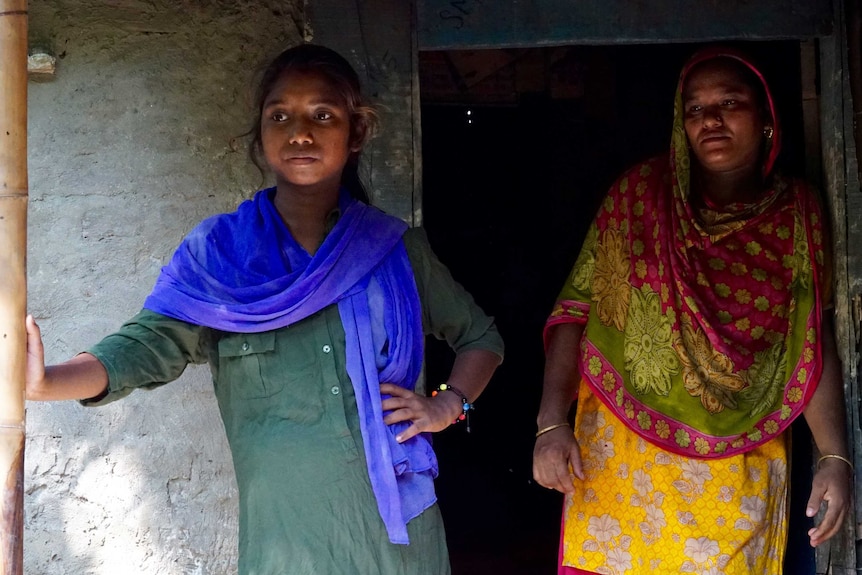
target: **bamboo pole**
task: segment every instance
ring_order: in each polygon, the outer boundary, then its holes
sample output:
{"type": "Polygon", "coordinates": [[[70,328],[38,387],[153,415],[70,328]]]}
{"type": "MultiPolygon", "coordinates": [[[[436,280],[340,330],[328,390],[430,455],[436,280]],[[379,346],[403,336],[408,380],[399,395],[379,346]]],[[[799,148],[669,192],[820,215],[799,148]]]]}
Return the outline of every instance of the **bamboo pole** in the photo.
{"type": "Polygon", "coordinates": [[[23,479],[25,432],[24,386],[26,359],[26,336],[22,325],[26,310],[26,226],[28,193],[27,158],[27,0],[0,0],[0,479],[2,483],[2,496],[0,500],[0,518],[2,533],[0,544],[0,575],[21,575],[23,571],[23,479]]]}

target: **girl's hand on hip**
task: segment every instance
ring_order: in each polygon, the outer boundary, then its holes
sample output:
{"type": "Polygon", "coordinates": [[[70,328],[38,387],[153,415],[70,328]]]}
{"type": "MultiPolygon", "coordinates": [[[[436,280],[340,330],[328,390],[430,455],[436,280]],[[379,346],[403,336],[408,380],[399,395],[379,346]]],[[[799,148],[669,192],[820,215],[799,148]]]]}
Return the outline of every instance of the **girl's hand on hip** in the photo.
{"type": "Polygon", "coordinates": [[[831,538],[842,528],[846,514],[850,506],[852,475],[852,469],[844,462],[837,459],[826,459],[821,464],[813,479],[811,493],[807,506],[806,513],[807,517],[815,517],[823,503],[827,503],[827,508],[820,523],[808,531],[811,546],[816,547],[831,538]]]}
{"type": "Polygon", "coordinates": [[[384,423],[389,425],[410,420],[413,424],[396,437],[399,444],[422,432],[435,432],[443,430],[450,425],[461,412],[461,398],[455,393],[439,393],[433,398],[422,396],[395,384],[385,383],[380,385],[381,394],[391,396],[382,401],[382,408],[384,412],[389,412],[384,418],[384,423]]]}
{"type": "Polygon", "coordinates": [[[574,477],[584,480],[584,476],[579,445],[574,437],[572,429],[567,425],[543,434],[537,438],[534,449],[533,476],[537,483],[547,488],[570,494],[574,492],[574,477]]]}

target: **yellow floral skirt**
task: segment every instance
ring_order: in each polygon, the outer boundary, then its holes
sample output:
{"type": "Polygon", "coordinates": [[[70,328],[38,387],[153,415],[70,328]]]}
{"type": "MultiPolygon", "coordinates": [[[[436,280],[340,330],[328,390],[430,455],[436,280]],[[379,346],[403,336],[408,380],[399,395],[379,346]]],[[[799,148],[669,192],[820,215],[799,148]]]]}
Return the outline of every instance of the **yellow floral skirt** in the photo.
{"type": "Polygon", "coordinates": [[[655,575],[688,573],[708,575],[781,575],[787,537],[788,433],[747,453],[723,459],[697,460],[675,455],[648,443],[622,424],[582,382],[579,394],[575,433],[580,445],[586,480],[575,479],[575,495],[566,498],[562,547],[563,573],[566,566],[585,571],[611,575],[632,575],[650,572],[655,575]]]}

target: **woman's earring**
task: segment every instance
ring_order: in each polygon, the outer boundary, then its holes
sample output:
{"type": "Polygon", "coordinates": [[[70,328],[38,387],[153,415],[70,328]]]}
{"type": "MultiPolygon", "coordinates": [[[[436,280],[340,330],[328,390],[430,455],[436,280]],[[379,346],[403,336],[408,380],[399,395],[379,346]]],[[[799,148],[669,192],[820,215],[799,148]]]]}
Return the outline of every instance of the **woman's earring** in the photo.
{"type": "Polygon", "coordinates": [[[774,132],[774,128],[771,126],[765,126],[763,129],[763,134],[768,141],[771,141],[773,137],[774,132]]]}

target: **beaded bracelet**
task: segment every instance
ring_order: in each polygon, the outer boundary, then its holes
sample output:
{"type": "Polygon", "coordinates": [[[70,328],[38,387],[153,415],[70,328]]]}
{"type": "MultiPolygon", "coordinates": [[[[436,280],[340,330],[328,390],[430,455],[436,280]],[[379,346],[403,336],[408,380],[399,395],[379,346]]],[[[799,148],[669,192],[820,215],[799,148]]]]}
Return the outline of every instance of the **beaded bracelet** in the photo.
{"type": "Polygon", "coordinates": [[[437,390],[431,392],[432,397],[434,397],[440,392],[447,391],[451,391],[460,396],[462,403],[462,412],[453,422],[453,424],[464,420],[466,424],[466,430],[468,433],[471,431],[469,417],[469,411],[474,410],[474,405],[468,401],[467,396],[457,388],[447,383],[443,383],[438,386],[437,390]]]}
{"type": "Polygon", "coordinates": [[[824,460],[832,458],[840,460],[846,463],[850,467],[851,473],[855,472],[854,465],[849,459],[839,455],[835,454],[825,454],[818,459],[816,467],[819,469],[820,465],[824,460]]]}

